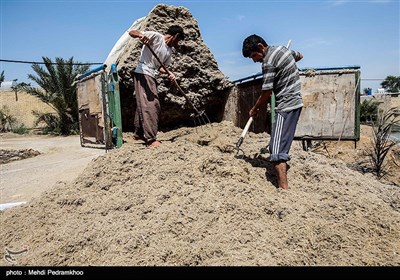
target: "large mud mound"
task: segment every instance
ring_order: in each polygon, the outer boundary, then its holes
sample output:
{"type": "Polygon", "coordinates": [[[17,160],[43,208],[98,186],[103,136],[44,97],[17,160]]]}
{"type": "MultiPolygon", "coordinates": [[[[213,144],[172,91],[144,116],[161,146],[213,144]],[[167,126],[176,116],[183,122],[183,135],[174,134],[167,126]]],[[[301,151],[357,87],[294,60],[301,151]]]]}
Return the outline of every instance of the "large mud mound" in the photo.
{"type": "MultiPolygon", "coordinates": [[[[237,159],[230,146],[236,142],[242,130],[227,122],[194,128],[183,128],[160,134],[161,146],[157,149],[146,148],[141,142],[128,139],[122,148],[114,150],[93,161],[73,183],[66,185],[59,184],[46,194],[27,205],[5,210],[1,215],[2,223],[0,237],[3,247],[12,250],[29,247],[29,251],[16,257],[15,265],[107,265],[138,266],[274,265],[400,265],[400,191],[398,187],[380,184],[372,175],[363,175],[347,168],[345,164],[314,153],[304,152],[296,141],[292,148],[289,175],[290,191],[278,191],[275,186],[275,177],[266,154],[254,157],[268,141],[268,135],[248,133],[242,146],[246,155],[237,159]]],[[[9,264],[3,258],[1,265],[9,264]]]]}
{"type": "MultiPolygon", "coordinates": [[[[180,25],[185,31],[185,40],[181,41],[179,48],[173,53],[173,62],[168,68],[176,74],[178,83],[184,92],[198,110],[206,110],[206,113],[212,121],[221,121],[227,96],[233,85],[218,68],[218,64],[210,50],[203,40],[201,34],[197,20],[193,16],[187,8],[179,6],[173,6],[162,4],[157,4],[136,28],[143,31],[156,31],[164,34],[171,25],[180,25]]],[[[120,79],[121,102],[123,118],[123,131],[133,131],[134,110],[136,105],[133,95],[134,91],[133,74],[139,59],[142,43],[137,39],[130,39],[118,59],[118,66],[120,79]]],[[[190,117],[195,111],[184,97],[168,79],[165,75],[158,75],[157,81],[162,112],[160,119],[160,126],[162,130],[166,127],[176,127],[183,124],[193,125],[193,121],[190,117]]]]}

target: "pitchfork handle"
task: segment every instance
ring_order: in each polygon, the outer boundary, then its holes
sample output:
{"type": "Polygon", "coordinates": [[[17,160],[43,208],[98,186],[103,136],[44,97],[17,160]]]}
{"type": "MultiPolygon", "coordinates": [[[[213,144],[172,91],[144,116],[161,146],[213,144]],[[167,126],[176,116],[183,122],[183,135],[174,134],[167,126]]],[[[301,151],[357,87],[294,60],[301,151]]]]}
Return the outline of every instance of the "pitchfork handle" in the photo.
{"type": "MultiPolygon", "coordinates": [[[[200,113],[194,105],[190,100],[183,90],[181,88],[175,79],[174,78],[174,83],[177,88],[196,112],[198,116],[200,113]]],[[[159,63],[165,70],[165,71],[169,72],[169,71],[164,64],[159,58],[152,48],[150,46],[148,43],[145,43],[145,44],[154,56],[159,63]]]]}
{"type": "Polygon", "coordinates": [[[253,121],[253,117],[250,117],[246,124],[246,125],[241,135],[241,138],[244,138],[247,133],[248,130],[250,126],[253,121]]]}

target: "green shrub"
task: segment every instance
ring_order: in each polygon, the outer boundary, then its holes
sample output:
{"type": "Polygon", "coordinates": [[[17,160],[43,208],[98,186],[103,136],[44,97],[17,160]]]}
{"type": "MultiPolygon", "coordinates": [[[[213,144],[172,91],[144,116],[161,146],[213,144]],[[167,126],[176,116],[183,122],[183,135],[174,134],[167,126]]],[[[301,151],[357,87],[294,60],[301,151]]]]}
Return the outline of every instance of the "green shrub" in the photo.
{"type": "Polygon", "coordinates": [[[15,133],[22,135],[23,134],[27,134],[28,132],[28,128],[23,124],[22,124],[16,128],[12,129],[12,132],[15,133]]]}
{"type": "Polygon", "coordinates": [[[12,131],[13,127],[16,123],[17,122],[16,117],[12,116],[10,112],[9,111],[8,107],[4,105],[0,111],[0,132],[5,132],[12,131]]]}
{"type": "Polygon", "coordinates": [[[360,122],[363,123],[368,123],[375,122],[377,119],[379,102],[373,99],[368,99],[370,100],[363,100],[360,104],[360,122]]]}
{"type": "Polygon", "coordinates": [[[373,146],[371,150],[367,152],[372,164],[373,171],[379,179],[387,173],[385,170],[385,159],[387,155],[391,148],[398,144],[390,138],[394,125],[400,125],[400,120],[396,116],[396,112],[397,108],[392,108],[385,112],[379,110],[376,120],[373,124],[373,146]]]}

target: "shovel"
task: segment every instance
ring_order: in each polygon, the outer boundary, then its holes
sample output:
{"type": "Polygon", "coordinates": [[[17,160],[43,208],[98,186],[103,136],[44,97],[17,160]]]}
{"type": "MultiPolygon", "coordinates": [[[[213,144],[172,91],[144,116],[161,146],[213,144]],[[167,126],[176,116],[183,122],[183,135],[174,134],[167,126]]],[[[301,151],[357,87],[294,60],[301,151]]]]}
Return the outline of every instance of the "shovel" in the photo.
{"type": "MultiPolygon", "coordinates": [[[[200,125],[203,124],[209,124],[211,123],[208,117],[205,113],[204,111],[199,111],[194,105],[189,98],[182,89],[179,85],[175,79],[173,81],[179,92],[184,96],[186,100],[191,106],[195,112],[194,118],[195,117],[197,117],[199,121],[200,125]]],[[[164,64],[153,50],[148,43],[145,43],[146,46],[151,52],[162,67],[168,72],[170,72],[169,71],[164,64]]],[[[196,125],[196,120],[195,123],[196,125]]]]}

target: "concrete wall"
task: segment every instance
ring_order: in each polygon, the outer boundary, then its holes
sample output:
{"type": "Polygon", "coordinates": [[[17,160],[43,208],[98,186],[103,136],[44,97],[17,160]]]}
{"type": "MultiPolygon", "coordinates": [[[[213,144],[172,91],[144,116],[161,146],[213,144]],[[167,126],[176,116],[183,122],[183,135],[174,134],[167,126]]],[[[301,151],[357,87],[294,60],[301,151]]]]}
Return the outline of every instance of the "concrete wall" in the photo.
{"type": "Polygon", "coordinates": [[[54,112],[54,110],[48,105],[44,103],[37,98],[24,92],[18,92],[16,95],[15,91],[0,91],[0,109],[3,110],[4,106],[8,109],[9,114],[17,119],[17,126],[23,124],[28,128],[33,128],[36,117],[32,113],[33,110],[38,111],[43,113],[54,112]]]}
{"type": "MultiPolygon", "coordinates": [[[[297,128],[295,136],[298,139],[342,139],[357,140],[359,137],[359,124],[358,120],[360,91],[359,84],[359,80],[360,74],[358,69],[337,69],[335,70],[302,71],[300,75],[302,86],[302,93],[304,105],[297,128]]],[[[260,95],[262,82],[262,75],[235,84],[235,90],[232,90],[227,100],[223,119],[231,121],[237,126],[243,129],[248,119],[248,113],[260,95]]],[[[266,106],[255,119],[249,130],[255,132],[270,132],[271,122],[271,115],[269,106],[266,106]]]]}
{"type": "Polygon", "coordinates": [[[319,71],[310,77],[305,74],[301,74],[302,94],[304,105],[296,132],[295,137],[302,137],[309,136],[315,138],[346,139],[357,138],[357,113],[359,102],[359,87],[357,71],[319,71]]]}

